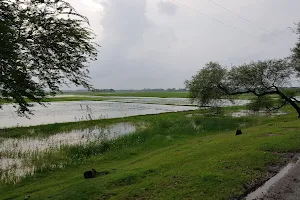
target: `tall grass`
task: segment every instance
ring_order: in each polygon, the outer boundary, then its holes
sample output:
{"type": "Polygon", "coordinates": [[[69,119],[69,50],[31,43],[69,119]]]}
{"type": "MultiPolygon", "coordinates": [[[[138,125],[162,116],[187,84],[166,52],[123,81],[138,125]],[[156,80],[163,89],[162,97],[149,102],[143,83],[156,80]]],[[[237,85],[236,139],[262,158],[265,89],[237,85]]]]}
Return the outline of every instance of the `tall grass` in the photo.
{"type": "MultiPolygon", "coordinates": [[[[171,144],[175,140],[189,139],[194,136],[209,134],[209,132],[232,130],[253,125],[257,121],[250,118],[241,118],[206,116],[193,115],[193,117],[187,117],[185,113],[172,113],[153,116],[144,116],[137,120],[137,118],[131,118],[137,123],[146,124],[146,127],[138,129],[134,134],[125,135],[113,140],[98,140],[90,142],[86,144],[68,145],[63,145],[58,149],[50,149],[42,153],[32,153],[29,159],[24,160],[28,166],[34,167],[34,173],[39,173],[47,171],[51,171],[56,169],[79,164],[84,162],[92,156],[105,154],[108,153],[113,153],[121,159],[130,156],[137,149],[156,148],[171,144]]],[[[2,152],[5,154],[9,155],[9,152],[2,152]]],[[[20,159],[25,156],[20,154],[20,159]]],[[[28,176],[32,175],[31,171],[28,176]]],[[[125,121],[129,119],[122,119],[125,121]]],[[[114,122],[117,120],[111,120],[114,122]]]]}

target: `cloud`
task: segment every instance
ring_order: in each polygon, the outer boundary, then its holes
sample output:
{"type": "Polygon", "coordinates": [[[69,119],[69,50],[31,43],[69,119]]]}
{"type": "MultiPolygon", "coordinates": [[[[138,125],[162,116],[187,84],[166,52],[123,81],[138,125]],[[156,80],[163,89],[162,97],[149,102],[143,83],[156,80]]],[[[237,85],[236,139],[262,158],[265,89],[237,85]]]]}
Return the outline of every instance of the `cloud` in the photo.
{"type": "Polygon", "coordinates": [[[177,10],[177,7],[173,2],[160,0],[157,4],[158,9],[160,13],[168,15],[175,15],[177,10]]]}
{"type": "Polygon", "coordinates": [[[92,82],[96,88],[129,89],[183,87],[185,79],[189,79],[193,75],[209,61],[217,61],[225,66],[236,65],[257,60],[277,58],[282,58],[289,55],[290,51],[298,37],[289,31],[288,27],[299,21],[300,17],[298,10],[300,6],[300,1],[296,0],[285,2],[281,0],[259,0],[255,1],[247,0],[242,1],[230,0],[221,3],[222,5],[258,25],[286,39],[287,41],[278,38],[250,24],[208,1],[189,0],[185,2],[186,5],[232,26],[239,28],[242,32],[236,30],[231,27],[215,21],[182,6],[176,5],[170,1],[164,0],[91,0],[82,3],[86,0],[70,0],[71,4],[82,14],[87,16],[91,22],[91,26],[98,35],[98,43],[100,44],[98,60],[90,65],[92,82]]]}

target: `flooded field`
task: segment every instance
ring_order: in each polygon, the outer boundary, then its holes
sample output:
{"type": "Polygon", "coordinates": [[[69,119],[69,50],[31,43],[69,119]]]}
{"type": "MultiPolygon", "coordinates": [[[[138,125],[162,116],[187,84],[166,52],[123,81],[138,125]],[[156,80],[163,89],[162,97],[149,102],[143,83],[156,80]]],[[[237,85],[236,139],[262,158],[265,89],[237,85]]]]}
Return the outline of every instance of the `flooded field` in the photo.
{"type": "Polygon", "coordinates": [[[20,126],[30,126],[63,122],[70,122],[88,120],[111,118],[116,118],[140,115],[153,114],[157,114],[161,113],[183,111],[194,110],[198,109],[197,107],[189,106],[158,105],[154,104],[122,103],[117,102],[97,101],[75,101],[71,102],[54,102],[49,104],[45,107],[40,105],[36,105],[33,109],[32,107],[34,115],[30,116],[30,119],[23,117],[19,117],[15,112],[15,110],[12,105],[4,105],[0,113],[0,128],[20,126]]]}
{"type": "MultiPolygon", "coordinates": [[[[132,98],[124,97],[126,98],[102,101],[83,101],[61,102],[54,102],[46,104],[46,107],[37,104],[32,108],[34,115],[28,116],[31,118],[19,117],[15,112],[15,108],[11,105],[4,105],[0,113],[0,128],[4,128],[20,126],[29,126],[65,122],[74,122],[78,121],[111,118],[115,118],[151,114],[157,114],[161,113],[182,111],[197,110],[196,104],[192,104],[188,98],[158,98],[154,97],[132,98]]],[[[220,106],[244,105],[249,103],[249,100],[234,100],[234,104],[228,100],[223,100],[216,103],[220,106]]]]}
{"type": "Polygon", "coordinates": [[[254,116],[268,116],[272,117],[280,115],[284,115],[288,113],[286,113],[281,111],[275,111],[271,112],[261,111],[256,112],[247,110],[239,110],[241,111],[231,113],[232,118],[233,117],[237,117],[254,116]]]}
{"type": "MultiPolygon", "coordinates": [[[[4,138],[0,138],[0,182],[17,182],[24,176],[32,175],[36,172],[44,169],[61,168],[71,162],[64,151],[70,147],[84,147],[95,142],[114,139],[122,135],[132,133],[136,131],[136,127],[132,124],[128,123],[120,123],[105,127],[94,127],[87,129],[61,133],[45,137],[4,138]]],[[[50,102],[44,106],[36,104],[32,109],[34,114],[29,116],[31,118],[21,117],[17,115],[12,105],[4,105],[0,115],[0,128],[20,126],[30,126],[55,123],[112,118],[116,118],[140,115],[155,114],[170,112],[197,110],[196,104],[191,104],[189,99],[181,98],[121,98],[116,100],[94,101],[50,102]]],[[[219,101],[219,105],[226,106],[234,105],[229,100],[219,101]]],[[[241,100],[235,101],[235,105],[243,105],[249,102],[241,100]]],[[[35,130],[33,126],[30,130],[33,134],[35,130]]]]}
{"type": "MultiPolygon", "coordinates": [[[[141,98],[124,98],[109,100],[107,101],[115,102],[134,103],[153,104],[172,105],[182,105],[197,106],[197,103],[195,102],[192,103],[189,98],[164,98],[148,97],[145,97],[141,98]]],[[[216,104],[223,107],[235,105],[237,106],[242,105],[244,105],[251,102],[248,100],[235,100],[232,102],[229,100],[224,99],[214,103],[216,104]]]]}
{"type": "MultiPolygon", "coordinates": [[[[98,96],[78,95],[58,95],[55,97],[81,97],[92,98],[99,98],[108,99],[105,101],[113,102],[134,103],[151,104],[172,105],[182,105],[197,106],[197,102],[191,102],[189,98],[169,98],[149,97],[141,97],[121,96],[98,96]]],[[[233,100],[233,102],[229,100],[225,99],[222,100],[214,103],[222,106],[243,105],[250,103],[250,101],[248,100],[233,100]]]]}
{"type": "MultiPolygon", "coordinates": [[[[97,126],[92,128],[81,130],[75,130],[71,132],[60,133],[47,137],[29,137],[18,139],[8,138],[0,138],[0,181],[9,182],[18,182],[19,179],[27,175],[32,175],[35,171],[37,169],[43,168],[43,159],[47,156],[53,156],[62,148],[77,145],[83,146],[91,142],[115,139],[116,138],[123,135],[132,133],[136,131],[136,127],[132,124],[128,123],[119,123],[105,127],[99,127],[97,126]]],[[[63,167],[65,163],[63,161],[56,164],[53,168],[63,167]]]]}

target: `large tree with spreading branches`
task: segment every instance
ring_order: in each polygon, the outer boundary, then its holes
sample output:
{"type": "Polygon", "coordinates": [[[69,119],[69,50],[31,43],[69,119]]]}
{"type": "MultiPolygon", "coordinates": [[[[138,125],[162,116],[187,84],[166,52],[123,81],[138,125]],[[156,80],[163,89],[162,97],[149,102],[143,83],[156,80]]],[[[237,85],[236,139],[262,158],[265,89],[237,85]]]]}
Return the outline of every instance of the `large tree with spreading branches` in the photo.
{"type": "Polygon", "coordinates": [[[226,68],[215,62],[208,63],[205,68],[201,69],[192,79],[186,82],[186,86],[189,90],[191,98],[199,102],[200,106],[208,105],[213,101],[224,98],[229,98],[235,95],[244,94],[252,94],[258,98],[252,103],[264,107],[269,110],[279,109],[288,104],[292,106],[297,112],[300,119],[300,109],[298,105],[298,101],[295,97],[295,92],[291,92],[285,88],[289,86],[293,78],[297,75],[297,71],[293,64],[287,59],[278,59],[276,60],[272,60],[252,62],[248,64],[244,64],[240,66],[233,67],[230,69],[226,68]],[[281,101],[273,102],[275,96],[281,101]]]}
{"type": "Polygon", "coordinates": [[[298,114],[298,118],[300,118],[300,109],[299,105],[300,101],[296,97],[296,91],[288,89],[288,87],[297,82],[300,75],[300,23],[298,22],[297,27],[294,31],[298,36],[298,41],[292,51],[292,55],[287,58],[253,62],[230,68],[222,67],[218,62],[210,62],[193,77],[185,82],[186,86],[189,90],[191,99],[198,102],[200,106],[206,106],[217,100],[224,98],[230,98],[240,94],[252,94],[257,98],[252,102],[250,107],[257,109],[264,108],[268,110],[276,110],[281,108],[286,105],[291,105],[298,114]]]}
{"type": "Polygon", "coordinates": [[[93,32],[88,27],[88,22],[87,18],[79,14],[75,10],[69,3],[62,0],[2,0],[0,3],[0,102],[11,102],[18,106],[18,113],[23,114],[30,113],[30,108],[32,104],[28,103],[28,100],[41,103],[41,101],[46,95],[45,90],[49,90],[50,94],[54,95],[60,92],[60,86],[67,84],[73,84],[90,89],[91,87],[88,81],[88,63],[96,59],[97,53],[96,46],[98,45],[93,42],[94,36],[93,32]]]}

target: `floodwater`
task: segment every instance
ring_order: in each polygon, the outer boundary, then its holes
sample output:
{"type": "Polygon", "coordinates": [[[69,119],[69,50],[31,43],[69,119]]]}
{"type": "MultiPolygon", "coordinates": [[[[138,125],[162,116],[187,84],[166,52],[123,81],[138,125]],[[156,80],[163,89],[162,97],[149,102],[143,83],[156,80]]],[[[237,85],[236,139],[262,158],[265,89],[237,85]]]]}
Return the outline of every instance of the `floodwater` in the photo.
{"type": "Polygon", "coordinates": [[[292,159],[284,168],[280,170],[280,172],[270,179],[263,185],[253,192],[247,195],[245,199],[246,200],[251,200],[260,199],[263,195],[267,194],[268,190],[281,179],[292,169],[300,162],[299,157],[299,155],[296,159],[292,159]]]}
{"type": "MultiPolygon", "coordinates": [[[[149,97],[143,97],[123,96],[100,96],[80,95],[58,95],[55,97],[78,97],[95,98],[99,98],[108,99],[104,101],[114,102],[133,103],[157,104],[166,105],[184,105],[197,106],[197,102],[192,103],[190,99],[188,98],[169,98],[149,97]]],[[[231,101],[226,99],[222,99],[214,103],[220,106],[230,106],[237,105],[235,106],[244,105],[250,103],[250,101],[248,100],[236,100],[238,99],[231,101]]]]}
{"type": "MultiPolygon", "coordinates": [[[[181,105],[197,106],[197,102],[191,102],[190,99],[186,98],[166,98],[148,97],[144,97],[138,98],[140,97],[133,98],[135,97],[127,98],[121,98],[109,100],[107,101],[115,102],[134,103],[153,104],[172,105],[181,105]]],[[[244,105],[250,103],[250,101],[248,100],[233,100],[233,102],[229,100],[223,99],[213,103],[215,104],[222,107],[231,106],[236,105],[234,106],[244,105]]]]}
{"type": "Polygon", "coordinates": [[[30,119],[24,117],[20,117],[16,114],[15,109],[12,105],[4,105],[0,113],[0,128],[12,127],[21,126],[30,126],[66,122],[71,122],[87,120],[92,120],[110,118],[118,118],[132,116],[151,114],[157,114],[161,113],[182,111],[197,110],[198,108],[194,106],[184,106],[162,105],[150,104],[128,103],[113,102],[101,101],[75,101],[73,102],[53,102],[45,105],[48,107],[46,107],[37,104],[32,108],[34,115],[29,115],[30,119]]]}
{"type": "MultiPolygon", "coordinates": [[[[48,137],[28,137],[19,139],[9,138],[0,138],[0,180],[5,182],[9,181],[16,182],[22,177],[26,175],[31,175],[34,173],[36,166],[33,165],[31,161],[33,159],[38,159],[45,153],[52,153],[59,150],[63,147],[75,145],[81,145],[83,146],[89,143],[94,141],[111,140],[123,135],[132,133],[136,131],[136,127],[130,123],[119,123],[106,127],[100,127],[96,126],[88,129],[80,130],[76,130],[69,132],[52,135],[48,137]]],[[[63,164],[60,166],[63,167],[63,164]]]]}
{"type": "Polygon", "coordinates": [[[260,111],[256,112],[247,110],[239,110],[238,112],[234,112],[230,115],[233,117],[237,117],[254,116],[275,116],[288,114],[286,113],[281,111],[273,112],[260,111]]]}

